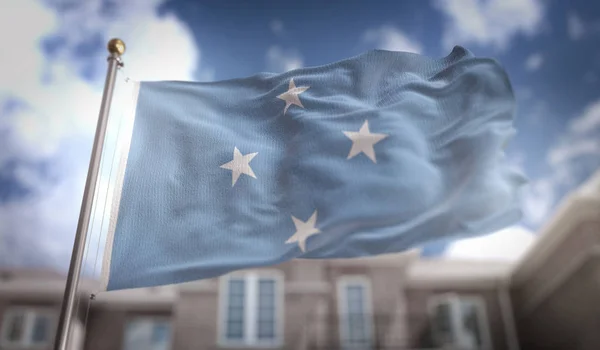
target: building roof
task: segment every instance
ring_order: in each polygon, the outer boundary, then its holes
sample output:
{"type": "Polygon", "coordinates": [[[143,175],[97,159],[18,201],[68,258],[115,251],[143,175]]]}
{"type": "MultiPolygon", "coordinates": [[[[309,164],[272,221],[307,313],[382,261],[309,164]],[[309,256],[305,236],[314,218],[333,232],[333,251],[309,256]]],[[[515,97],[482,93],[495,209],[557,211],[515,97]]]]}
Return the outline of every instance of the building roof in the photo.
{"type": "Polygon", "coordinates": [[[421,259],[414,262],[408,267],[407,274],[407,278],[408,286],[414,288],[494,288],[503,285],[506,281],[512,270],[513,265],[511,262],[497,261],[483,261],[463,260],[442,258],[440,259],[421,259]]]}
{"type": "Polygon", "coordinates": [[[583,184],[564,198],[548,222],[542,227],[538,238],[523,257],[516,264],[512,273],[511,279],[512,283],[518,284],[530,277],[533,272],[555,251],[567,235],[571,233],[582,222],[589,220],[598,220],[600,211],[600,169],[583,184]]]}

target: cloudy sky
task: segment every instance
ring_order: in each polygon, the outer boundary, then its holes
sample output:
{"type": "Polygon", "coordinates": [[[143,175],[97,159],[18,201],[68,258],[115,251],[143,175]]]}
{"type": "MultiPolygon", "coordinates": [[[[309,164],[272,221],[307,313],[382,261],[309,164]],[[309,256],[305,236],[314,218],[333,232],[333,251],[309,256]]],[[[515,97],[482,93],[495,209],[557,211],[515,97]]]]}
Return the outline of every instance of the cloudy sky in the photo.
{"type": "MultiPolygon", "coordinates": [[[[517,259],[532,242],[539,227],[549,218],[558,201],[600,167],[600,4],[588,1],[489,0],[405,1],[260,1],[213,1],[211,5],[201,5],[202,1],[117,0],[3,0],[0,6],[0,41],[4,47],[0,55],[0,266],[48,266],[66,268],[70,256],[106,68],[106,41],[117,35],[129,45],[119,83],[126,77],[138,80],[186,80],[209,81],[247,76],[263,71],[281,72],[298,67],[320,65],[343,59],[374,48],[409,51],[437,57],[447,55],[455,44],[464,46],[477,55],[494,57],[506,66],[518,98],[517,134],[508,151],[509,158],[528,175],[531,181],[523,196],[524,219],[518,225],[494,234],[445,246],[432,245],[426,253],[486,259],[517,259]]],[[[90,241],[90,262],[102,249],[97,236],[101,235],[102,215],[94,215],[97,232],[90,241]]],[[[101,175],[100,195],[110,187],[109,176],[101,175]]],[[[97,211],[102,214],[104,206],[99,200],[97,211]]],[[[113,122],[109,134],[116,130],[113,122]]]]}

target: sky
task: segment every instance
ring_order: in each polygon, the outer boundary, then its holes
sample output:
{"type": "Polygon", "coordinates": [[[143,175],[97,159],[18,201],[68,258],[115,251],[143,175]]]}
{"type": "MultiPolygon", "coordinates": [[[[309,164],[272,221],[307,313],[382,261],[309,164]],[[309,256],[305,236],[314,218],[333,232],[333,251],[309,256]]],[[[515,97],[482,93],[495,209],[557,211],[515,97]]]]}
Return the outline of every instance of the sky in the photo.
{"type": "MultiPolygon", "coordinates": [[[[119,110],[122,92],[119,87],[126,77],[137,80],[178,80],[211,81],[249,76],[264,71],[277,72],[334,62],[373,49],[407,51],[435,57],[447,56],[455,45],[464,46],[476,55],[496,58],[507,70],[517,97],[516,127],[518,132],[506,151],[511,163],[522,170],[530,180],[522,195],[523,219],[515,226],[484,236],[425,248],[424,255],[517,261],[532,244],[561,199],[600,167],[600,3],[588,1],[491,0],[401,1],[283,1],[85,0],[1,0],[0,5],[0,40],[4,48],[0,54],[0,266],[48,267],[66,269],[70,258],[106,70],[106,42],[113,37],[121,38],[128,44],[112,110],[119,110]]],[[[102,250],[103,215],[110,183],[109,160],[101,172],[97,206],[87,252],[89,264],[95,265],[102,250]]],[[[105,152],[110,160],[110,141],[119,125],[111,120],[105,152]]]]}

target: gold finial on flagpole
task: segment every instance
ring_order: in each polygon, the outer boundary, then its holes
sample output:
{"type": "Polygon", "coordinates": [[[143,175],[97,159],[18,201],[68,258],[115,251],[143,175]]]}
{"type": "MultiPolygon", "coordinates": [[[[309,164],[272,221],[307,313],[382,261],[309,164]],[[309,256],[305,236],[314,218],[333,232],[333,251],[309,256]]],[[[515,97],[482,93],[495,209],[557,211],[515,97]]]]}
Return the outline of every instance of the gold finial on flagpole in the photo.
{"type": "Polygon", "coordinates": [[[126,47],[124,42],[120,39],[116,38],[112,38],[108,43],[107,48],[109,52],[109,53],[118,55],[119,56],[123,55],[125,52],[126,47]]]}

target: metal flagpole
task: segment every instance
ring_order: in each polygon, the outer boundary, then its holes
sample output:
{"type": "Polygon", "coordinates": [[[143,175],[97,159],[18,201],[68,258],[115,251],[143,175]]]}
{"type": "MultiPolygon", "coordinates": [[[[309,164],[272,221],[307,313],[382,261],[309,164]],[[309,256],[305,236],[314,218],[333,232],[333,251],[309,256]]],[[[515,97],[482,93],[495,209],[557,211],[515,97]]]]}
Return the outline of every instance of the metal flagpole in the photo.
{"type": "Polygon", "coordinates": [[[85,246],[87,231],[89,225],[94,194],[97,181],[110,108],[118,68],[122,66],[121,57],[125,51],[125,43],[119,39],[111,39],[107,46],[109,52],[108,63],[108,68],[92,151],[82,202],[67,279],[55,340],[54,350],[67,350],[68,339],[72,318],[75,299],[77,295],[79,279],[85,246]]]}

